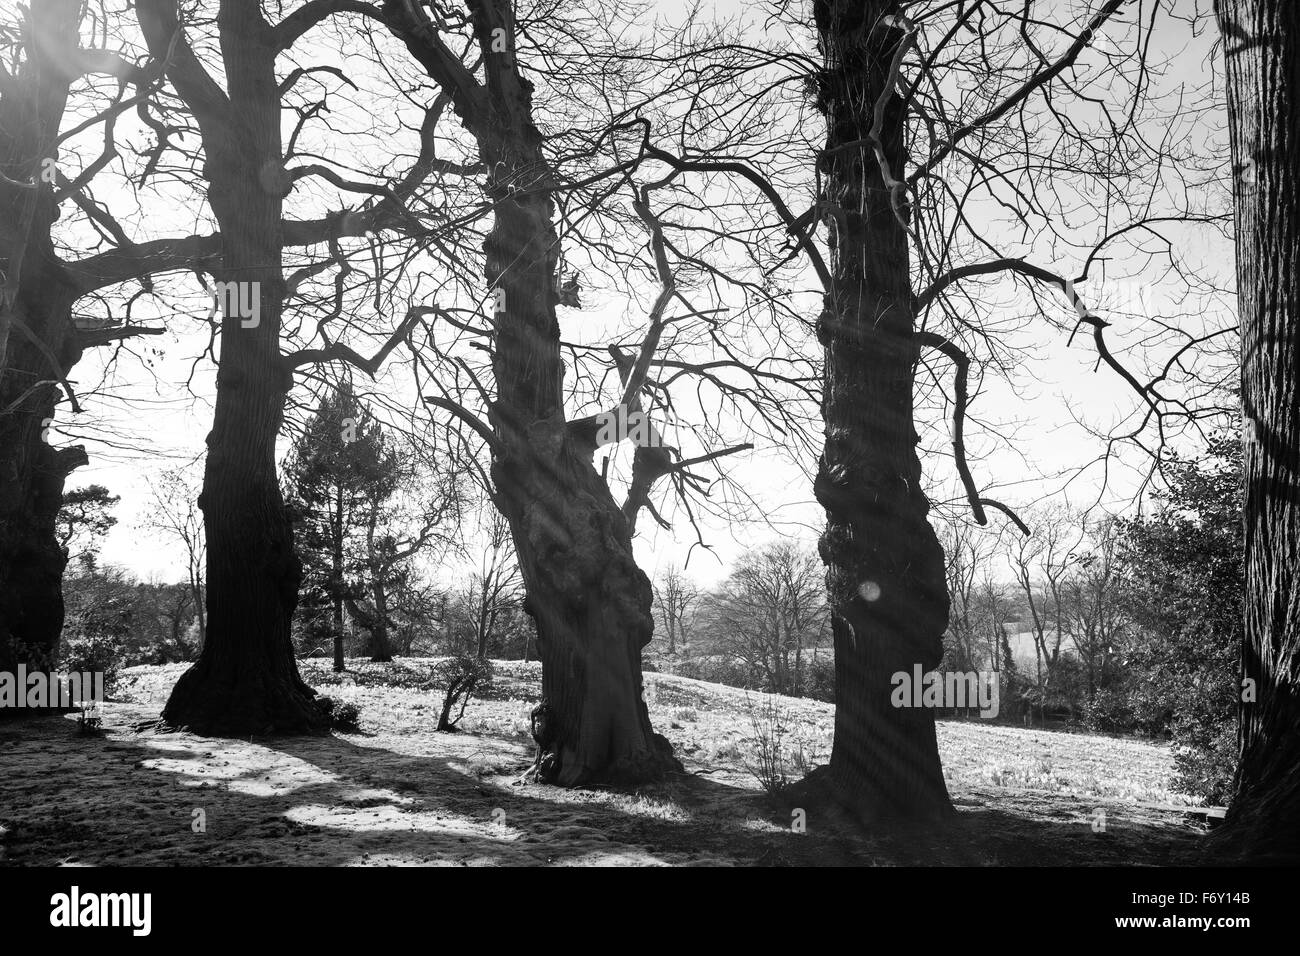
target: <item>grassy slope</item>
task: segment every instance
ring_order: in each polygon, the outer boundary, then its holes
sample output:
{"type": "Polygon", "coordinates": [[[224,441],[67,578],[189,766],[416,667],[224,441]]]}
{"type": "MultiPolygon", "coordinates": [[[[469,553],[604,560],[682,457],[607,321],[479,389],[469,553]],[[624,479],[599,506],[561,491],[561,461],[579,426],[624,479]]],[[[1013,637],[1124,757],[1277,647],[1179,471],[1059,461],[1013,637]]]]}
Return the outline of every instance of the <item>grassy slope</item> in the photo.
{"type": "Polygon", "coordinates": [[[341,679],[322,661],[304,661],[304,677],[323,693],[361,706],[361,733],[316,739],[217,740],[182,734],[134,734],[131,724],[156,715],[183,665],[126,670],[107,713],[105,737],[78,737],[71,718],[40,718],[0,728],[0,757],[8,771],[0,782],[0,862],[113,864],[507,864],[1116,863],[1196,862],[1201,831],[1174,808],[1188,799],[1167,790],[1172,766],[1168,748],[1148,742],[959,722],[940,723],[940,747],[950,791],[962,813],[945,831],[864,831],[833,815],[811,814],[804,834],[791,831],[791,810],[765,797],[751,770],[758,764],[755,715],[775,712],[784,754],[801,753],[803,766],[824,762],[829,751],[833,708],[815,701],[767,697],[680,677],[648,673],[645,690],[653,722],[673,743],[689,773],[640,792],[567,791],[516,782],[532,755],[527,714],[539,693],[539,665],[502,662],[490,699],[471,703],[458,734],[435,734],[439,695],[412,686],[431,662],[406,660],[383,666],[352,660],[341,679]],[[1105,812],[1105,832],[1094,829],[1098,809],[1105,812]],[[195,832],[198,809],[206,832],[195,832]]]}

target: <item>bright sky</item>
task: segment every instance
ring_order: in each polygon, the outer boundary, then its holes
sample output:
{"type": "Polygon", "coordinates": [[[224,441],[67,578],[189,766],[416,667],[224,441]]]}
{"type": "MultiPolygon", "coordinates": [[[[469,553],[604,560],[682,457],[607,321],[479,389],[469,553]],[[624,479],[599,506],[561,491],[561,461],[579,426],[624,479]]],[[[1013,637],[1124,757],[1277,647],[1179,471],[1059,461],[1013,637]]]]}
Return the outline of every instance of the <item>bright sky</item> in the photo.
{"type": "MultiPolygon", "coordinates": [[[[1064,333],[1040,322],[1029,339],[1020,338],[1030,351],[1009,382],[989,378],[971,413],[998,430],[967,426],[973,468],[986,493],[1018,508],[1048,497],[1082,507],[1100,498],[1113,509],[1123,507],[1135,487],[1139,455],[1076,473],[1102,452],[1102,444],[1075,420],[1080,417],[1103,432],[1135,408],[1135,397],[1109,368],[1094,369],[1096,355],[1087,336],[1079,335],[1067,349],[1064,333]]],[[[145,579],[180,580],[184,568],[178,546],[148,533],[141,525],[148,506],[148,481],[162,469],[201,460],[211,415],[214,374],[209,362],[195,362],[207,343],[207,331],[199,320],[209,305],[193,276],[170,281],[176,307],[195,318],[169,322],[166,334],[139,342],[156,380],[146,381],[133,359],[125,358],[105,393],[116,399],[131,397],[131,404],[90,400],[91,412],[80,420],[61,412],[56,441],[86,440],[92,463],[74,474],[69,486],[102,483],[121,496],[117,525],[103,547],[102,560],[127,567],[145,579]]],[[[791,461],[783,449],[759,442],[753,452],[730,458],[730,470],[757,502],[749,521],[704,520],[702,526],[712,554],[694,546],[694,535],[679,509],[664,512],[675,528],[665,532],[643,513],[636,546],[641,567],[653,577],[667,564],[686,565],[693,576],[708,584],[722,577],[739,554],[776,538],[796,538],[814,547],[823,517],[810,492],[815,460],[791,461]]],[[[1207,326],[1230,321],[1231,300],[1217,294],[1186,299],[1186,283],[1138,276],[1138,281],[1108,280],[1100,269],[1079,292],[1116,323],[1109,333],[1112,351],[1133,357],[1143,344],[1121,317],[1127,312],[1205,322],[1207,326]]],[[[594,307],[560,314],[564,338],[601,343],[608,328],[626,327],[625,315],[642,316],[652,291],[641,291],[629,301],[619,289],[599,287],[583,297],[594,307]]],[[[1169,88],[1207,82],[1212,33],[1193,36],[1190,26],[1171,24],[1152,45],[1174,63],[1160,82],[1169,88]]],[[[1187,274],[1230,289],[1232,245],[1199,229],[1169,229],[1187,274]]],[[[959,498],[949,458],[930,456],[923,462],[937,498],[959,498]]],[[[1028,313],[1028,302],[1007,284],[979,303],[995,317],[1028,313]]],[[[174,204],[169,232],[209,231],[207,211],[174,204]]],[[[111,350],[89,354],[75,372],[77,382],[90,386],[100,381],[111,350]]],[[[944,447],[947,423],[938,410],[918,423],[929,446],[944,447]]],[[[1221,124],[1211,114],[1187,127],[1206,142],[1222,136],[1221,124]]],[[[1066,322],[1072,313],[1060,294],[1045,296],[1057,321],[1066,322]]],[[[714,7],[719,17],[743,8],[754,21],[754,8],[730,1],[714,7]]],[[[1135,274],[1133,262],[1107,263],[1113,274],[1135,274]]],[[[674,2],[655,6],[670,21],[682,6],[674,2]]],[[[1071,276],[1079,262],[1045,263],[1071,276]]],[[[746,422],[731,422],[732,429],[744,430],[746,422]]]]}

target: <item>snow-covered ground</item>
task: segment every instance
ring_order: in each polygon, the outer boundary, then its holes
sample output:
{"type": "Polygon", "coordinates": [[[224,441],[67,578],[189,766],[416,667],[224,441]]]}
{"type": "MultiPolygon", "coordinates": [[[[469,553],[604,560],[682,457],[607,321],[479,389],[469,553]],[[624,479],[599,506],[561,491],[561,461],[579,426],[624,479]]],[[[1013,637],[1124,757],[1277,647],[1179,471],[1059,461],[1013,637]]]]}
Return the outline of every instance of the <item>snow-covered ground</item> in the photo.
{"type": "Polygon", "coordinates": [[[0,864],[298,865],[664,865],[867,863],[1195,863],[1202,830],[1177,809],[1191,801],[1169,790],[1172,761],[1168,746],[1143,741],[991,725],[981,721],[939,723],[939,740],[945,775],[960,815],[943,831],[902,832],[856,827],[829,814],[808,813],[804,833],[791,828],[791,808],[766,796],[756,778],[758,737],[778,738],[791,780],[829,757],[834,707],[808,699],[774,698],[681,677],[649,672],[645,692],[653,724],[671,740],[687,772],[640,791],[567,790],[517,782],[533,755],[527,712],[540,697],[540,665],[500,661],[490,697],[470,703],[458,734],[435,733],[441,695],[418,686],[434,661],[405,659],[388,666],[350,660],[347,674],[334,675],[327,661],[302,661],[303,677],[322,693],[360,706],[360,732],[326,737],[233,740],[133,731],[134,725],[157,715],[184,664],[124,670],[107,707],[103,736],[79,736],[74,718],[45,717],[0,724],[0,864]]]}

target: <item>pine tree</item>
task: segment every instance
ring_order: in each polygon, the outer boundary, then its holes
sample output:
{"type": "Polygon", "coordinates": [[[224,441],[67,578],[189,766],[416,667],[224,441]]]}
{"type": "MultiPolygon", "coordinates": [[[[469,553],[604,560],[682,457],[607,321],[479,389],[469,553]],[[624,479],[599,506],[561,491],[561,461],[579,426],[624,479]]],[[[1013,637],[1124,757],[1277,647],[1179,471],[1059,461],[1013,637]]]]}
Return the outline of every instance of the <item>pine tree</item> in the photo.
{"type": "Polygon", "coordinates": [[[393,457],[381,428],[358,401],[346,382],[324,398],[293,447],[284,468],[286,496],[294,515],[296,550],[304,568],[298,612],[306,635],[332,639],[335,671],[344,670],[345,611],[366,593],[364,540],[374,507],[376,487],[391,486],[384,474],[392,470],[393,457]]]}

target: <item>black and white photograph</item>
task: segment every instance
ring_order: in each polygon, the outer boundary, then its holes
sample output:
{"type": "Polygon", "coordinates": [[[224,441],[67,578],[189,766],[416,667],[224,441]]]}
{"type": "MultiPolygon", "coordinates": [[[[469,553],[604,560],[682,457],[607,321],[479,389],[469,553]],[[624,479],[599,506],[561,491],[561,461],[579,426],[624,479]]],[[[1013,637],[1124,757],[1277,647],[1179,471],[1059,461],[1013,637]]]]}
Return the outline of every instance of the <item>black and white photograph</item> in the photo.
{"type": "MultiPolygon", "coordinates": [[[[1064,897],[1102,937],[1247,939],[1300,854],[1300,9],[1296,0],[0,0],[0,891],[15,925],[85,939],[169,938],[181,893],[233,900],[241,884],[283,891],[285,915],[395,897],[418,883],[368,868],[460,867],[461,877],[420,877],[423,899],[507,891],[507,868],[748,868],[795,888],[779,871],[854,867],[883,914],[906,881],[1035,923],[1064,897]]],[[[671,884],[697,902],[728,888],[671,884]]]]}

